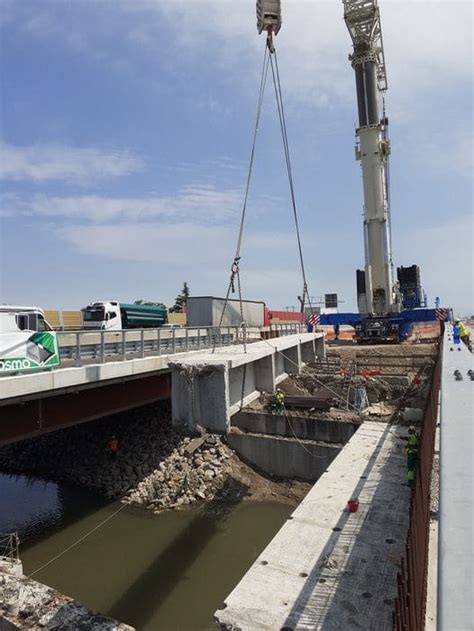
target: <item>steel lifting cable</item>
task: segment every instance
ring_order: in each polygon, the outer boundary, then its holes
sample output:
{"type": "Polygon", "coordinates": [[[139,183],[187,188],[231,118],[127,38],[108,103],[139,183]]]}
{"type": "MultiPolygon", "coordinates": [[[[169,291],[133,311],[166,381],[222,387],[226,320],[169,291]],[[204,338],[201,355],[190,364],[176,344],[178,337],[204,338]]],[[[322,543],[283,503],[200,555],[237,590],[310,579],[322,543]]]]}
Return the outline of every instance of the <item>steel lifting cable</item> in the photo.
{"type": "MultiPolygon", "coordinates": [[[[243,306],[240,277],[240,255],[242,244],[248,199],[255,155],[256,144],[266,85],[270,58],[270,51],[266,44],[264,52],[264,58],[262,68],[254,132],[247,177],[245,193],[237,242],[235,254],[232,262],[230,279],[218,327],[219,331],[222,325],[226,309],[228,304],[230,293],[235,293],[235,280],[237,280],[240,307],[241,325],[243,329],[244,352],[246,352],[246,332],[243,314],[243,306]]],[[[216,337],[215,335],[212,352],[214,353],[216,346],[216,337]]]]}
{"type": "Polygon", "coordinates": [[[276,49],[272,48],[271,52],[275,59],[275,64],[270,54],[270,62],[274,86],[283,145],[284,149],[286,166],[288,175],[289,184],[298,248],[303,285],[302,306],[302,311],[304,312],[305,297],[307,297],[311,312],[314,313],[309,294],[302,247],[294,187],[287,129],[283,101],[279,68],[276,49]]]}
{"type": "Polygon", "coordinates": [[[119,513],[126,508],[127,504],[122,504],[119,508],[78,539],[68,546],[62,551],[53,557],[48,561],[27,575],[28,579],[35,575],[39,572],[47,567],[83,541],[96,531],[103,526],[113,518],[119,513]]]}

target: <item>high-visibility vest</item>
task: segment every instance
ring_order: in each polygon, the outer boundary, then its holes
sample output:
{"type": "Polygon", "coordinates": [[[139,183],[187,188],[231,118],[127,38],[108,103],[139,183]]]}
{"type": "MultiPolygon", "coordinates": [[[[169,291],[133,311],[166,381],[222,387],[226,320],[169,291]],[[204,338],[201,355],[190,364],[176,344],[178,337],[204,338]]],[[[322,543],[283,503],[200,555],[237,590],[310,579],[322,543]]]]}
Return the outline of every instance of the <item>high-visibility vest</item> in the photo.
{"type": "Polygon", "coordinates": [[[469,335],[469,333],[467,329],[462,322],[459,322],[458,324],[459,334],[461,338],[469,335]]]}
{"type": "Polygon", "coordinates": [[[409,434],[407,440],[406,454],[412,453],[418,450],[418,438],[416,434],[409,434]]]}

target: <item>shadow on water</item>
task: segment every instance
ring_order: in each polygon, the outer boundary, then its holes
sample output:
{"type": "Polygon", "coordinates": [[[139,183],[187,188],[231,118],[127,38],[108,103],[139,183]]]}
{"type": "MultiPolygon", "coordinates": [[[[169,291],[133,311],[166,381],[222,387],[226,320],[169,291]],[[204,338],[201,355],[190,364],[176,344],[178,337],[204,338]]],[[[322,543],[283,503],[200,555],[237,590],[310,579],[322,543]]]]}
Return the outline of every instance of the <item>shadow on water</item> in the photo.
{"type": "Polygon", "coordinates": [[[248,487],[230,477],[226,482],[218,496],[204,507],[164,551],[155,558],[134,584],[130,586],[108,610],[107,615],[119,620],[128,620],[138,628],[144,627],[154,615],[157,609],[183,578],[187,570],[219,530],[222,522],[242,500],[248,492],[248,487]],[[131,621],[130,608],[130,603],[135,603],[133,617],[131,621]]]}
{"type": "Polygon", "coordinates": [[[61,530],[82,520],[113,503],[99,494],[74,486],[29,476],[10,474],[4,474],[0,472],[0,532],[17,532],[20,538],[21,546],[21,551],[25,551],[54,535],[61,530]]]}
{"type": "Polygon", "coordinates": [[[104,478],[131,479],[128,488],[135,487],[172,452],[180,438],[176,435],[168,436],[166,430],[169,426],[169,407],[165,401],[158,404],[135,409],[133,413],[121,413],[0,447],[0,531],[18,531],[25,549],[47,538],[58,530],[71,525],[108,506],[125,493],[126,488],[119,489],[114,500],[103,495],[107,487],[104,478]],[[158,420],[158,426],[165,431],[160,449],[155,451],[148,469],[137,474],[137,464],[135,454],[144,439],[139,430],[148,427],[150,415],[158,420]],[[112,459],[107,445],[113,433],[119,438],[121,446],[118,456],[112,459]],[[86,485],[103,480],[95,492],[69,480],[87,478],[86,485]]]}

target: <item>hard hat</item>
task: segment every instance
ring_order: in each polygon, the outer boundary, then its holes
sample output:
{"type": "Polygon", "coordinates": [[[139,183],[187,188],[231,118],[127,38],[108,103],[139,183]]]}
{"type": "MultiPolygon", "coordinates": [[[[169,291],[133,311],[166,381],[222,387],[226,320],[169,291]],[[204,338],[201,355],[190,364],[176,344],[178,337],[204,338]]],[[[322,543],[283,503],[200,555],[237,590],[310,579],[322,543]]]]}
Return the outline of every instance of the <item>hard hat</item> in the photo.
{"type": "Polygon", "coordinates": [[[456,318],[455,321],[455,323],[461,322],[462,321],[458,318],[456,318]]]}
{"type": "Polygon", "coordinates": [[[412,425],[410,426],[408,431],[410,432],[414,432],[416,431],[415,426],[412,425]]]}

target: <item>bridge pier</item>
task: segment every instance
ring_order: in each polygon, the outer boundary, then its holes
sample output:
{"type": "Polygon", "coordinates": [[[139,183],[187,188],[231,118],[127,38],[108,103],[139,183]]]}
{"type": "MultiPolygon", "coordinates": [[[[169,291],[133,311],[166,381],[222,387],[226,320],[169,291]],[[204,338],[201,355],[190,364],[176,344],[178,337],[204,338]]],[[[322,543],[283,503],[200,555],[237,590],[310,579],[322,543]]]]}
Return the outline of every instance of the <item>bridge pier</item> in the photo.
{"type": "Polygon", "coordinates": [[[172,410],[173,426],[178,430],[194,433],[198,426],[216,432],[228,433],[230,426],[230,417],[265,391],[273,392],[278,384],[290,374],[296,374],[300,372],[305,362],[313,361],[316,356],[325,357],[324,335],[320,333],[305,333],[254,343],[247,346],[247,353],[241,345],[217,350],[214,354],[209,352],[190,355],[175,362],[169,362],[172,372],[172,410]]]}

